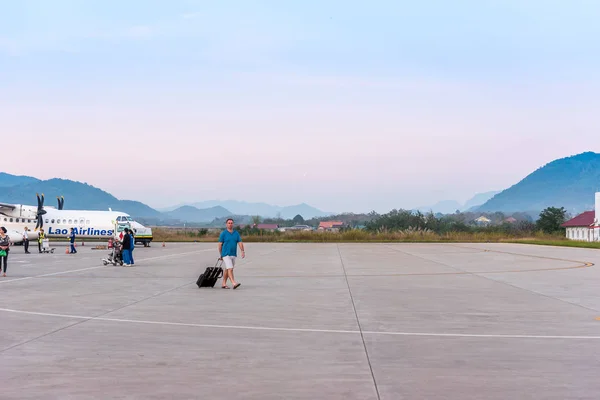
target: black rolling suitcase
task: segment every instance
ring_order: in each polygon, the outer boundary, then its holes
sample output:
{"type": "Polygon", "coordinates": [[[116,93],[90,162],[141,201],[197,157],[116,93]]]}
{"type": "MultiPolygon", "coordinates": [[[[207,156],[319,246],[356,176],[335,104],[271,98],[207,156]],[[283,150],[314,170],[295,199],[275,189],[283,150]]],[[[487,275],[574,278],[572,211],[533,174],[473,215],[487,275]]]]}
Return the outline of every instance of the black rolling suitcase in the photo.
{"type": "Polygon", "coordinates": [[[223,272],[222,265],[223,261],[220,257],[214,267],[207,267],[204,273],[200,274],[200,275],[196,283],[199,288],[206,287],[212,287],[216,284],[217,280],[223,276],[223,272]]]}

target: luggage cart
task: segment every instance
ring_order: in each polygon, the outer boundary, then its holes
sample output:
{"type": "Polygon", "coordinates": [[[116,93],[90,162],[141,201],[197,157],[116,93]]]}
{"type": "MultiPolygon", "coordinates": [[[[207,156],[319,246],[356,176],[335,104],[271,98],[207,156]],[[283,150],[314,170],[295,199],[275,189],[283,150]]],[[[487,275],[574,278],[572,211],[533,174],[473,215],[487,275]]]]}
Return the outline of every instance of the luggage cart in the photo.
{"type": "Polygon", "coordinates": [[[51,248],[49,243],[49,239],[43,239],[42,242],[42,253],[54,253],[55,248],[51,248]]]}

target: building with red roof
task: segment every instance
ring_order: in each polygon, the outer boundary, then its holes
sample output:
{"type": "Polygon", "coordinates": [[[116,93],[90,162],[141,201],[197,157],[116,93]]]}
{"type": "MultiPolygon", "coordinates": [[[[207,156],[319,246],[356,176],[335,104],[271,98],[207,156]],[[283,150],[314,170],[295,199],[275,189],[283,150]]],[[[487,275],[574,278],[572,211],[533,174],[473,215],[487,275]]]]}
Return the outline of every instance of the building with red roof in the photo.
{"type": "Polygon", "coordinates": [[[319,225],[318,230],[337,231],[345,225],[342,221],[321,221],[319,225]]]}
{"type": "Polygon", "coordinates": [[[598,237],[595,224],[595,211],[586,211],[582,213],[562,224],[561,227],[566,228],[566,236],[568,239],[584,241],[595,241],[595,238],[598,237]]]}
{"type": "Polygon", "coordinates": [[[267,224],[263,223],[261,224],[257,224],[256,227],[257,229],[273,231],[278,229],[280,225],[276,224],[267,224]]]}

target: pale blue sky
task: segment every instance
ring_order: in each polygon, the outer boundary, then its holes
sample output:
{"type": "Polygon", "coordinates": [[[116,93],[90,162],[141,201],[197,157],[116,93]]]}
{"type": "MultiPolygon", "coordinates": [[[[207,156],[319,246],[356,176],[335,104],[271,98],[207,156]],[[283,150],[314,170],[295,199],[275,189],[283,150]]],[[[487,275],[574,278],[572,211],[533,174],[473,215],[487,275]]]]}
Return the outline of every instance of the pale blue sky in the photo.
{"type": "Polygon", "coordinates": [[[46,178],[59,176],[87,182],[123,198],[140,200],[156,208],[187,201],[227,198],[287,205],[304,202],[329,211],[381,211],[431,204],[444,199],[465,200],[478,192],[505,189],[548,161],[586,151],[600,151],[598,135],[600,74],[600,3],[593,1],[329,1],[0,1],[0,127],[3,134],[3,171],[46,178]]]}

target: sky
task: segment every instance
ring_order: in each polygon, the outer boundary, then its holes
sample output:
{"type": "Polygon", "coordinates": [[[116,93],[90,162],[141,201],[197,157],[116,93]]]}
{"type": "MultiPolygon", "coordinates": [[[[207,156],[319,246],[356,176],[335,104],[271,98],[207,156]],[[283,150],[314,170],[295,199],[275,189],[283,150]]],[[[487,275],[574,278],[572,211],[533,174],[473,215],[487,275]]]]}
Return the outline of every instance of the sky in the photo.
{"type": "Polygon", "coordinates": [[[92,184],[122,199],[138,200],[156,208],[211,199],[257,201],[284,206],[303,202],[332,212],[366,212],[425,206],[449,199],[463,202],[479,192],[506,189],[549,161],[587,151],[599,152],[600,90],[600,3],[591,0],[405,1],[185,1],[181,0],[23,1],[0,0],[0,123],[2,164],[0,171],[45,179],[60,177],[92,184]]]}

